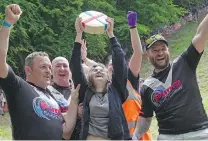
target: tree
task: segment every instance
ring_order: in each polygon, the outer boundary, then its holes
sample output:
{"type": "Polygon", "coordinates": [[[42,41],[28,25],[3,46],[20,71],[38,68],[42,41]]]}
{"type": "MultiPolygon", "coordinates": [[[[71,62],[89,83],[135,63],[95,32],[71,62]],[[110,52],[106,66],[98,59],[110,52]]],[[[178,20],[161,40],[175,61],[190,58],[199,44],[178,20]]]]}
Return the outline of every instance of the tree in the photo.
{"type": "MultiPolygon", "coordinates": [[[[128,56],[131,54],[130,43],[129,28],[127,24],[127,19],[126,15],[129,10],[137,11],[138,15],[138,24],[139,33],[141,37],[150,35],[155,30],[165,24],[170,24],[176,21],[183,13],[184,9],[176,5],[178,1],[176,0],[165,0],[144,0],[140,1],[130,0],[101,0],[103,1],[91,0],[87,1],[83,0],[14,0],[0,0],[0,19],[3,20],[5,6],[11,3],[16,3],[20,5],[23,10],[21,18],[13,28],[10,39],[10,45],[8,53],[7,61],[12,67],[17,74],[23,75],[24,58],[30,53],[34,51],[44,51],[48,53],[51,59],[58,56],[62,56],[70,58],[72,47],[76,33],[75,34],[74,23],[76,18],[81,12],[91,10],[102,12],[115,19],[115,34],[122,45],[128,56]]],[[[108,50],[109,42],[108,38],[106,34],[100,35],[92,35],[85,33],[85,39],[87,40],[88,52],[89,57],[97,61],[104,62],[105,59],[109,54],[108,50]]],[[[191,0],[193,5],[198,0],[191,0]]],[[[181,2],[179,5],[182,6],[181,2]]]]}

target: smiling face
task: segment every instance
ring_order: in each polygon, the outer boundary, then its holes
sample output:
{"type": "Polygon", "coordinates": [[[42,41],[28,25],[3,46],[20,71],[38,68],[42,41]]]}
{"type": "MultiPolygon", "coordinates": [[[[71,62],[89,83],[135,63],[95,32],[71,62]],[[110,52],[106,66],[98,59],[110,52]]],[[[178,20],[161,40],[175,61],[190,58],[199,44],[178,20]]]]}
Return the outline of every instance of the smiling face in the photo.
{"type": "Polygon", "coordinates": [[[63,86],[67,86],[69,85],[69,81],[71,78],[71,72],[69,68],[69,63],[67,59],[63,57],[59,57],[55,58],[52,62],[52,67],[53,81],[58,85],[63,86]]]}
{"type": "Polygon", "coordinates": [[[155,68],[156,69],[164,69],[168,66],[170,59],[169,49],[168,48],[166,44],[162,41],[158,41],[154,43],[147,51],[147,56],[152,64],[155,68]]]}
{"type": "Polygon", "coordinates": [[[89,71],[88,76],[88,80],[90,84],[91,85],[96,88],[97,87],[104,86],[102,87],[106,86],[106,85],[108,81],[108,71],[105,67],[104,65],[100,64],[93,66],[89,71]]]}

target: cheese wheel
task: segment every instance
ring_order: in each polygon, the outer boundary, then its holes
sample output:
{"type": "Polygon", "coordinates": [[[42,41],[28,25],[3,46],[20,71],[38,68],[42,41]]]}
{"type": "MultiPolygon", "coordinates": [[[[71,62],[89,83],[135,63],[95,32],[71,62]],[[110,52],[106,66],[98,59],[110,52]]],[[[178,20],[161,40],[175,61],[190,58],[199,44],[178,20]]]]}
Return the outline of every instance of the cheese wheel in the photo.
{"type": "Polygon", "coordinates": [[[78,16],[82,18],[82,24],[84,28],[84,32],[92,34],[103,34],[106,30],[108,26],[108,24],[105,19],[107,18],[107,15],[104,14],[100,12],[94,11],[86,11],[82,13],[78,16]]]}

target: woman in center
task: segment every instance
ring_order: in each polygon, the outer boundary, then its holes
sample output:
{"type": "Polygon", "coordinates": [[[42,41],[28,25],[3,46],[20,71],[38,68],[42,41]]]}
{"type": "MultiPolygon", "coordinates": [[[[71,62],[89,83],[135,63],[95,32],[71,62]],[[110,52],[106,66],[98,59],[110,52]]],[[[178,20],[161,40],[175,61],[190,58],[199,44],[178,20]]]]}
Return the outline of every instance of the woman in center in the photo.
{"type": "Polygon", "coordinates": [[[72,76],[75,87],[79,84],[81,84],[80,93],[79,97],[80,103],[83,103],[83,111],[81,128],[80,135],[80,140],[129,140],[130,138],[128,127],[122,107],[122,105],[128,97],[128,93],[126,88],[127,78],[127,65],[125,59],[125,54],[113,33],[114,21],[112,18],[107,18],[105,22],[108,22],[107,34],[109,38],[111,46],[110,49],[112,53],[113,72],[111,81],[109,81],[108,71],[106,67],[102,64],[97,64],[91,67],[85,78],[85,75],[82,67],[81,50],[82,37],[83,27],[81,23],[82,18],[77,18],[75,25],[76,31],[77,33],[72,52],[72,55],[70,63],[70,68],[72,72],[72,76]]]}

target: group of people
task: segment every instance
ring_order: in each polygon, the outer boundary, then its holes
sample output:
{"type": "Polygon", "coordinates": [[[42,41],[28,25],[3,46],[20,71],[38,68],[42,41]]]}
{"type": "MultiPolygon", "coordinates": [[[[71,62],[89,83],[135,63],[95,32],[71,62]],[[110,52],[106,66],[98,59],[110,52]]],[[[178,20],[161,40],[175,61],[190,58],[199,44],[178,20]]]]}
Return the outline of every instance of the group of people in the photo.
{"type": "Polygon", "coordinates": [[[139,74],[141,66],[143,50],[137,29],[137,13],[129,11],[127,15],[127,19],[130,32],[133,53],[128,64],[125,59],[125,54],[114,34],[114,18],[107,17],[108,27],[106,31],[109,39],[112,58],[107,65],[93,61],[87,57],[87,52],[86,41],[82,39],[84,27],[82,25],[82,18],[77,18],[75,22],[76,35],[72,51],[72,55],[69,63],[66,58],[60,56],[50,61],[48,54],[44,52],[34,52],[28,55],[25,59],[25,68],[26,80],[16,75],[6,61],[9,42],[10,33],[14,25],[19,19],[22,13],[20,6],[16,4],[11,4],[6,7],[5,16],[0,33],[0,85],[5,93],[8,105],[12,126],[13,139],[18,140],[24,139],[31,140],[59,140],[64,139],[79,140],[152,140],[151,133],[149,129],[154,111],[157,118],[159,129],[159,135],[158,140],[191,139],[208,139],[208,119],[205,111],[197,82],[196,69],[200,59],[208,40],[208,16],[206,16],[199,26],[196,34],[191,42],[189,47],[176,59],[172,63],[170,60],[170,54],[167,40],[162,36],[158,34],[152,36],[146,40],[146,55],[154,68],[152,75],[145,80],[142,86],[139,86],[140,78],[139,74]]]}

